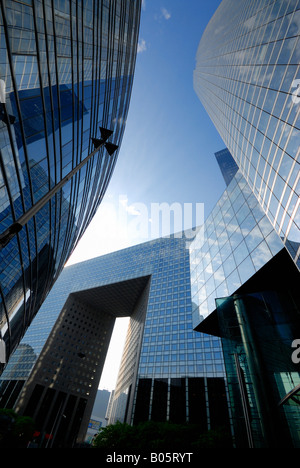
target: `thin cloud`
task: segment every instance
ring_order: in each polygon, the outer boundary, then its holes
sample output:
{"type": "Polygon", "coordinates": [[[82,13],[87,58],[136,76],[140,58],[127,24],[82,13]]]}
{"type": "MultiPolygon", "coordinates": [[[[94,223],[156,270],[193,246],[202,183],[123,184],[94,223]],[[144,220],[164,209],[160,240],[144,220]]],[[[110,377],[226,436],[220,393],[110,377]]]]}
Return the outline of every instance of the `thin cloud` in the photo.
{"type": "Polygon", "coordinates": [[[146,51],[147,47],[146,48],[146,43],[144,39],[142,39],[142,40],[138,42],[137,51],[139,53],[146,51]]]}
{"type": "Polygon", "coordinates": [[[119,202],[122,207],[123,207],[125,211],[131,215],[139,216],[141,215],[141,211],[136,208],[133,204],[128,206],[128,198],[127,196],[123,196],[119,198],[119,202]]]}
{"type": "Polygon", "coordinates": [[[170,19],[171,15],[169,11],[166,8],[162,7],[161,10],[161,12],[163,16],[166,20],[170,19]]]}

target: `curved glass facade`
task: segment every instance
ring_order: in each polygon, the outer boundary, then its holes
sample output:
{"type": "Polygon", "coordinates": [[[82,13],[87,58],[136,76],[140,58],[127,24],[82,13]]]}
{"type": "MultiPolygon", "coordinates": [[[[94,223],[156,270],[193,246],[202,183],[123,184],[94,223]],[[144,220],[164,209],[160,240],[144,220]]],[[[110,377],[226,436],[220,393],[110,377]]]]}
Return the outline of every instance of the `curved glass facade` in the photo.
{"type": "Polygon", "coordinates": [[[135,63],[141,2],[125,0],[80,1],[68,0],[27,1],[21,2],[6,0],[1,2],[0,17],[0,216],[0,323],[1,335],[6,345],[6,361],[15,348],[61,271],[65,263],[99,206],[116,163],[118,151],[108,151],[108,147],[98,146],[103,137],[99,127],[112,131],[109,142],[118,148],[122,139],[131,93],[135,63]]]}
{"type": "Polygon", "coordinates": [[[297,94],[300,76],[299,63],[300,56],[299,41],[300,0],[223,0],[208,25],[199,44],[194,75],[194,87],[196,92],[250,187],[278,234],[283,240],[295,261],[299,263],[299,252],[293,243],[300,241],[299,186],[299,98],[297,94]]]}

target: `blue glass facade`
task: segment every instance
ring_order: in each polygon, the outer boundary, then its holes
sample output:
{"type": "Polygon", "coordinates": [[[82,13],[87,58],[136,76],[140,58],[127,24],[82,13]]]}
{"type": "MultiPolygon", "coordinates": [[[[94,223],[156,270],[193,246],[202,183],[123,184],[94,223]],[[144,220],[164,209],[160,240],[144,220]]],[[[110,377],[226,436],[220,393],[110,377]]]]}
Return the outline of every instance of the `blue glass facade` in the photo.
{"type": "Polygon", "coordinates": [[[227,187],[228,186],[238,170],[238,167],[232,156],[228,150],[227,148],[224,149],[215,153],[215,156],[223,176],[223,177],[227,187]]]}
{"type": "MultiPolygon", "coordinates": [[[[299,362],[292,361],[293,343],[299,341],[299,198],[298,124],[299,106],[294,91],[299,69],[299,0],[293,0],[223,0],[208,26],[199,44],[194,80],[195,89],[228,149],[216,153],[217,160],[234,158],[235,164],[233,171],[225,163],[224,175],[227,187],[203,225],[198,227],[192,240],[174,236],[150,242],[65,269],[33,323],[3,376],[1,385],[3,400],[9,404],[13,384],[18,397],[22,379],[27,382],[17,402],[17,408],[37,417],[44,431],[48,431],[56,419],[58,435],[66,433],[66,422],[55,411],[57,402],[72,416],[70,401],[76,401],[79,418],[85,417],[99,380],[114,318],[130,314],[131,318],[109,422],[122,420],[133,423],[150,419],[180,422],[197,422],[205,429],[229,423],[235,447],[267,447],[282,448],[299,447],[299,362]],[[44,412],[36,408],[37,403],[52,403],[44,412]],[[32,372],[22,368],[27,363],[32,366],[32,372]]],[[[69,443],[75,435],[67,434],[69,443]]]]}
{"type": "Polygon", "coordinates": [[[221,339],[230,398],[235,443],[238,448],[300,447],[299,426],[300,407],[297,403],[300,374],[299,362],[292,362],[293,345],[300,335],[299,318],[300,305],[299,288],[299,272],[283,242],[276,232],[240,171],[238,171],[191,244],[190,248],[192,301],[193,307],[193,329],[221,339]],[[292,391],[294,398],[286,397],[292,391]],[[280,405],[281,399],[285,404],[280,405]]]}
{"type": "Polygon", "coordinates": [[[238,171],[231,183],[225,191],[191,244],[190,251],[193,312],[194,326],[197,327],[202,320],[216,310],[215,298],[224,297],[231,295],[257,272],[280,251],[285,248],[283,242],[278,236],[242,174],[238,171]]]}
{"type": "Polygon", "coordinates": [[[194,75],[194,87],[198,96],[252,191],[278,234],[290,251],[295,263],[299,262],[299,250],[294,248],[294,244],[300,241],[299,228],[299,100],[296,96],[299,77],[299,28],[300,6],[299,0],[242,0],[238,2],[234,0],[223,0],[206,28],[198,47],[194,75]]]}
{"type": "Polygon", "coordinates": [[[204,430],[226,424],[229,428],[230,421],[221,344],[219,338],[195,332],[192,325],[192,308],[190,283],[189,241],[183,235],[158,239],[65,268],[20,344],[28,347],[28,360],[32,361],[32,355],[36,354],[36,363],[24,379],[25,355],[19,364],[14,355],[2,376],[1,388],[4,402],[6,385],[12,381],[28,380],[15,408],[27,415],[31,410],[31,401],[35,401],[32,416],[46,424],[51,415],[51,409],[45,414],[39,415],[37,401],[41,402],[46,396],[48,390],[66,392],[66,405],[71,397],[86,401],[87,423],[97,389],[114,320],[119,316],[131,316],[112,406],[110,423],[120,420],[135,423],[149,419],[156,420],[198,424],[204,430]],[[77,357],[78,351],[86,356],[81,362],[77,357]],[[38,389],[42,392],[37,399],[38,389]]]}
{"type": "Polygon", "coordinates": [[[6,362],[18,344],[101,202],[117,160],[118,151],[107,151],[108,147],[98,146],[101,136],[99,126],[112,131],[109,143],[119,146],[122,140],[133,80],[139,24],[140,1],[104,0],[98,2],[69,0],[29,1],[21,2],[6,0],[1,2],[0,15],[0,152],[0,322],[1,336],[6,346],[6,362]]]}
{"type": "Polygon", "coordinates": [[[241,448],[300,448],[299,432],[299,387],[300,381],[299,360],[293,359],[293,342],[300,332],[299,315],[300,298],[299,293],[299,277],[285,249],[264,267],[263,274],[253,278],[251,287],[245,285],[233,296],[216,299],[218,322],[218,334],[222,339],[235,433],[236,445],[241,448]],[[282,278],[280,273],[283,269],[286,277],[282,278]],[[272,282],[265,279],[271,278],[272,282]]]}
{"type": "Polygon", "coordinates": [[[198,47],[194,75],[194,88],[238,167],[236,174],[227,184],[227,188],[191,245],[191,270],[194,329],[221,337],[231,404],[236,446],[240,448],[299,448],[299,379],[300,373],[299,362],[292,360],[293,349],[300,335],[299,324],[300,299],[298,290],[300,241],[299,219],[299,101],[297,94],[299,75],[299,30],[300,2],[279,0],[239,1],[223,0],[206,28],[198,47]]]}

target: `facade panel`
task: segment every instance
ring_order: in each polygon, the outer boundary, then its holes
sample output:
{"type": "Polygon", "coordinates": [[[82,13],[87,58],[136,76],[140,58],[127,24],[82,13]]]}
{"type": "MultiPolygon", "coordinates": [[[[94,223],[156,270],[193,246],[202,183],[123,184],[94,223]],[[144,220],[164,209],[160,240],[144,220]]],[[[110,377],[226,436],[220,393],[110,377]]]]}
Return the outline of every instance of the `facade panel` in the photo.
{"type": "Polygon", "coordinates": [[[238,167],[232,156],[228,150],[227,148],[224,149],[215,153],[215,156],[222,173],[222,174],[227,187],[228,186],[238,170],[238,167]]]}

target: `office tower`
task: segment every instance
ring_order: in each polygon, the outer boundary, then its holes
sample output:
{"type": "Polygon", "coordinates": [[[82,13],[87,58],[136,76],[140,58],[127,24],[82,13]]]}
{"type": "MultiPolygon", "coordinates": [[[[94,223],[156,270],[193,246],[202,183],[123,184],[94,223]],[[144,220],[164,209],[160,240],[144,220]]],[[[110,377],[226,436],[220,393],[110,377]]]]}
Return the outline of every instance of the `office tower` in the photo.
{"type": "Polygon", "coordinates": [[[299,359],[294,359],[300,334],[299,312],[300,308],[299,283],[299,271],[284,244],[272,226],[242,174],[239,170],[208,217],[201,231],[197,234],[190,247],[192,304],[194,329],[212,336],[221,337],[232,412],[235,443],[238,448],[300,447],[298,426],[300,413],[300,406],[295,403],[299,391],[300,377],[299,359]]]}
{"type": "Polygon", "coordinates": [[[300,372],[297,346],[300,334],[299,315],[300,308],[299,285],[299,108],[297,89],[299,69],[299,33],[300,1],[239,1],[223,0],[207,27],[199,44],[194,79],[195,90],[234,159],[239,169],[207,220],[203,229],[191,246],[191,264],[193,315],[195,330],[221,337],[229,391],[236,447],[299,448],[299,396],[300,372]]]}
{"type": "MultiPolygon", "coordinates": [[[[219,338],[203,335],[193,330],[190,280],[189,245],[191,237],[180,234],[151,241],[65,268],[26,334],[21,344],[26,343],[36,355],[36,362],[14,407],[19,413],[33,416],[41,434],[52,434],[54,439],[44,439],[43,447],[73,446],[76,441],[83,440],[89,420],[114,322],[116,317],[131,316],[113,400],[110,406],[110,424],[119,420],[134,424],[148,420],[198,424],[200,431],[230,425],[227,393],[222,355],[219,338]]],[[[22,365],[14,367],[10,362],[2,377],[1,389],[3,403],[10,393],[6,391],[6,385],[17,384],[22,378],[22,365]]]]}
{"type": "Polygon", "coordinates": [[[227,187],[228,186],[238,170],[238,167],[232,156],[228,150],[227,148],[224,149],[215,153],[215,156],[223,176],[223,177],[227,187]]]}
{"type": "Polygon", "coordinates": [[[141,1],[118,0],[84,1],[65,0],[22,2],[2,0],[0,15],[1,38],[0,123],[0,269],[0,324],[1,364],[5,365],[60,273],[64,265],[98,208],[113,172],[124,130],[131,92],[136,54],[141,1]]]}
{"type": "Polygon", "coordinates": [[[297,94],[299,81],[299,30],[300,2],[296,0],[257,1],[247,0],[223,0],[205,30],[198,47],[194,75],[194,89],[243,175],[278,234],[283,240],[297,264],[299,260],[299,250],[295,250],[295,242],[299,242],[299,101],[297,94]]]}

